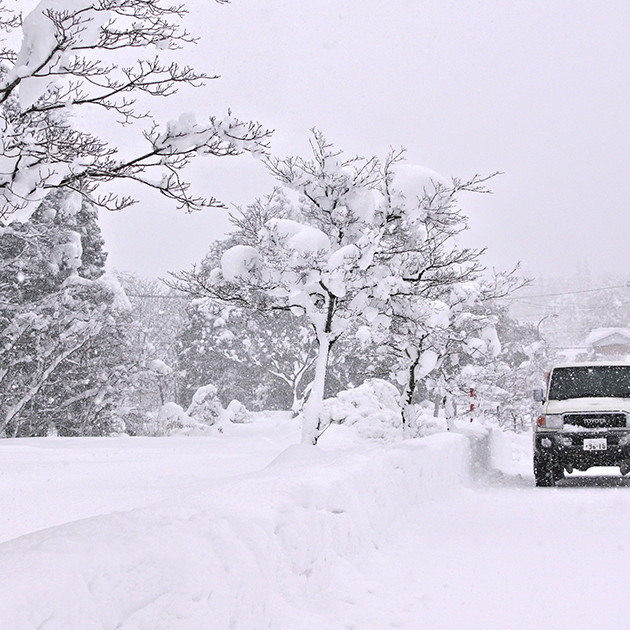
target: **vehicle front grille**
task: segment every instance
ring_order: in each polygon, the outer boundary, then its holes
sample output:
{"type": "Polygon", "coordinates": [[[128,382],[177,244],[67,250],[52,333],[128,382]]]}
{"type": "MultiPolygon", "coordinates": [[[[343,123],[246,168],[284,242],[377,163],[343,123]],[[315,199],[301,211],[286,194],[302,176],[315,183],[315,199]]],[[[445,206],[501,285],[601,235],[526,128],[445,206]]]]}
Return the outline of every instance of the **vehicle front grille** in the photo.
{"type": "Polygon", "coordinates": [[[564,424],[582,427],[590,429],[609,428],[626,428],[626,413],[617,412],[619,413],[579,413],[581,414],[573,413],[564,414],[564,424]]]}

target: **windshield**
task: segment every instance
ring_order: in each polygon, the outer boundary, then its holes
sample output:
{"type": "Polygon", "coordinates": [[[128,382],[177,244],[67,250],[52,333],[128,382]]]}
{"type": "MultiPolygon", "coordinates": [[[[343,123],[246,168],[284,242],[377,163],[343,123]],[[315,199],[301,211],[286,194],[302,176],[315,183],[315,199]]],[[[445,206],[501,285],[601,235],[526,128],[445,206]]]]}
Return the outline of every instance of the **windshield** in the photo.
{"type": "Polygon", "coordinates": [[[549,393],[549,400],[564,400],[573,398],[598,397],[630,398],[630,366],[603,366],[566,367],[556,368],[552,371],[549,393]]]}

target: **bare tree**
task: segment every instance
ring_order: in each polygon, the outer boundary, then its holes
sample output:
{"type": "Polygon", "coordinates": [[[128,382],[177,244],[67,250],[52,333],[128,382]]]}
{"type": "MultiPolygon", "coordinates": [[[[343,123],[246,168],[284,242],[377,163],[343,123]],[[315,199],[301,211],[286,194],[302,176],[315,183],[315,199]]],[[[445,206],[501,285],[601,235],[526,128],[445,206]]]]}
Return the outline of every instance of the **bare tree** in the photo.
{"type": "MultiPolygon", "coordinates": [[[[152,58],[141,58],[127,66],[119,66],[116,62],[121,56],[140,49],[175,50],[196,40],[178,24],[186,12],[182,5],[166,5],[160,0],[43,0],[24,20],[6,8],[0,16],[0,28],[9,31],[21,27],[23,35],[21,50],[5,48],[0,52],[0,147],[0,224],[27,218],[49,189],[62,187],[89,195],[101,184],[115,180],[129,180],[154,189],[188,211],[222,204],[216,199],[192,195],[181,172],[195,155],[230,156],[246,152],[265,153],[270,132],[257,123],[241,121],[231,115],[199,123],[186,114],[162,127],[138,103],[139,97],[170,97],[182,86],[199,86],[212,77],[190,67],[162,61],[159,53],[152,58]],[[88,106],[111,114],[123,127],[143,123],[144,148],[133,156],[121,156],[111,139],[75,128],[70,117],[88,106]]],[[[109,193],[94,198],[101,207],[117,210],[136,203],[132,197],[109,193]]]]}

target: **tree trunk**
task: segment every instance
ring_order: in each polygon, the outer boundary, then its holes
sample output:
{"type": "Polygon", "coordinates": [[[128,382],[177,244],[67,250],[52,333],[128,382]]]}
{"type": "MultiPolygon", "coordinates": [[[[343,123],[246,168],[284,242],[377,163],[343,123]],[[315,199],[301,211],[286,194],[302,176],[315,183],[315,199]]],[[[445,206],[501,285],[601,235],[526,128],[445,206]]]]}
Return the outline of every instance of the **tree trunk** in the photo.
{"type": "Polygon", "coordinates": [[[435,394],[434,400],[434,404],[433,417],[437,418],[438,416],[439,418],[439,412],[441,405],[443,397],[439,391],[435,394]]]}
{"type": "Polygon", "coordinates": [[[329,333],[323,332],[318,335],[319,346],[314,378],[309,396],[304,408],[304,420],[302,432],[302,443],[315,445],[322,432],[325,427],[321,427],[321,420],[325,382],[330,348],[330,342],[329,333]]]}
{"type": "Polygon", "coordinates": [[[401,404],[403,428],[403,438],[407,439],[415,437],[414,433],[415,427],[416,414],[412,402],[416,386],[415,370],[419,362],[420,356],[419,354],[411,364],[408,369],[408,375],[407,382],[401,396],[401,404]]]}
{"type": "Polygon", "coordinates": [[[298,416],[303,406],[303,401],[298,394],[297,387],[293,387],[293,400],[291,408],[292,413],[293,417],[298,416]]]}
{"type": "Polygon", "coordinates": [[[416,425],[416,410],[413,404],[409,403],[403,406],[402,411],[403,433],[403,438],[408,439],[415,437],[414,432],[416,425]]]}

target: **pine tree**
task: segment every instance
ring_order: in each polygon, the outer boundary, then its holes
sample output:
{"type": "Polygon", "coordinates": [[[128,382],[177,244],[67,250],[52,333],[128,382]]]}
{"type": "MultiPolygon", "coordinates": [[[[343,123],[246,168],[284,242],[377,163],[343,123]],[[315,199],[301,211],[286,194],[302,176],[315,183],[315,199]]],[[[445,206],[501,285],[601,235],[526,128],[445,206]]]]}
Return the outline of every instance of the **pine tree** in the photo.
{"type": "Polygon", "coordinates": [[[13,436],[44,435],[51,430],[63,435],[107,434],[116,426],[116,400],[129,365],[125,351],[127,344],[125,325],[129,305],[120,287],[104,275],[105,255],[95,207],[79,194],[57,190],[49,195],[26,223],[15,222],[0,233],[0,289],[3,297],[0,308],[0,433],[13,436]]]}

